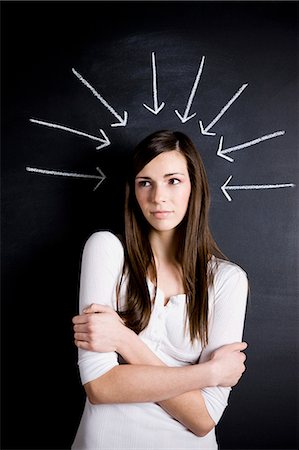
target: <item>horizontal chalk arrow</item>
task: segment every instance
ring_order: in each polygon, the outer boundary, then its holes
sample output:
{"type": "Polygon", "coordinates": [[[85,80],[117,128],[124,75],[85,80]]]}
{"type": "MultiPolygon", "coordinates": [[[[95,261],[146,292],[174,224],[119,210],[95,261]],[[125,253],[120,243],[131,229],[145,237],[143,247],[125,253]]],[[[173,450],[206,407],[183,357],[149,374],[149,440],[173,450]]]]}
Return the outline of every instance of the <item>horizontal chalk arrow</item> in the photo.
{"type": "Polygon", "coordinates": [[[158,106],[158,102],[157,85],[156,63],[155,58],[155,54],[156,53],[152,52],[152,67],[153,77],[152,75],[153,83],[153,101],[154,109],[150,108],[148,105],[144,104],[142,105],[152,113],[156,115],[162,110],[166,103],[162,102],[160,106],[158,106]]]}
{"type": "Polygon", "coordinates": [[[285,131],[278,131],[271,134],[262,136],[262,137],[241,144],[236,146],[225,149],[222,149],[223,143],[223,136],[220,137],[219,144],[217,152],[217,156],[221,157],[233,163],[234,159],[226,155],[228,153],[252,146],[257,144],[263,141],[280,136],[285,134],[285,131]]]}
{"type": "Polygon", "coordinates": [[[199,120],[199,124],[200,128],[202,134],[207,135],[215,135],[217,134],[213,132],[209,132],[209,131],[219,120],[233,103],[241,94],[248,85],[249,84],[243,84],[239,90],[236,93],[229,101],[221,110],[217,116],[210,122],[210,124],[205,127],[204,128],[203,124],[201,120],[199,120]]]}
{"type": "Polygon", "coordinates": [[[102,133],[103,138],[101,138],[73,129],[64,126],[43,121],[34,119],[28,119],[33,123],[35,123],[53,128],[61,129],[62,130],[86,137],[90,139],[101,142],[103,143],[95,148],[99,150],[110,145],[111,144],[107,136],[102,129],[100,129],[101,135],[102,133]]]}
{"type": "Polygon", "coordinates": [[[230,195],[229,195],[227,191],[230,190],[252,190],[269,189],[286,188],[291,187],[295,187],[295,184],[291,183],[283,184],[279,184],[259,185],[246,185],[236,186],[228,185],[232,178],[232,176],[230,176],[227,180],[221,187],[221,189],[228,201],[232,201],[232,199],[230,195]]]}
{"type": "Polygon", "coordinates": [[[106,177],[99,167],[96,167],[96,170],[99,172],[100,176],[96,175],[90,175],[74,173],[67,173],[69,172],[51,170],[34,168],[30,167],[26,167],[26,171],[36,173],[47,175],[61,176],[68,177],[79,178],[94,179],[98,179],[100,180],[93,190],[95,191],[106,178],[106,177]]]}
{"type": "Polygon", "coordinates": [[[183,116],[180,114],[178,110],[175,110],[175,112],[181,121],[183,123],[184,123],[193,118],[196,114],[197,113],[193,113],[193,114],[189,116],[189,112],[196,92],[197,87],[199,83],[202,72],[205,59],[205,56],[203,56],[199,67],[198,72],[191,91],[185,111],[183,116]]]}
{"type": "Polygon", "coordinates": [[[72,67],[72,71],[77,78],[88,88],[90,89],[94,96],[100,100],[101,102],[110,112],[112,114],[116,117],[119,122],[110,125],[113,127],[126,126],[127,124],[128,115],[127,111],[124,111],[124,116],[122,117],[118,114],[98,92],[91,86],[89,82],[85,79],[73,68],[72,67]]]}

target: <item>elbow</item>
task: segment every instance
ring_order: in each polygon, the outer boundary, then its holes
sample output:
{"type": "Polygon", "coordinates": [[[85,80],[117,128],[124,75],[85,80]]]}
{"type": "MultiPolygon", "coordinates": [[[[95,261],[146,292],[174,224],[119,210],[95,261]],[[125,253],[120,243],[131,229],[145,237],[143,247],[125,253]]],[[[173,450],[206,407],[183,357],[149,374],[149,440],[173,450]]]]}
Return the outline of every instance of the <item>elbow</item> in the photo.
{"type": "Polygon", "coordinates": [[[212,431],[213,428],[209,429],[210,430],[206,429],[203,430],[203,429],[198,430],[197,432],[197,430],[193,433],[198,437],[204,437],[211,431],[212,431]]]}
{"type": "Polygon", "coordinates": [[[89,382],[84,385],[85,392],[87,397],[90,404],[95,405],[101,404],[105,403],[105,402],[102,395],[101,394],[101,390],[97,389],[95,389],[93,382],[89,382]]]}
{"type": "Polygon", "coordinates": [[[112,369],[103,375],[85,384],[84,385],[85,392],[89,401],[93,405],[114,403],[116,398],[115,393],[113,388],[115,387],[115,380],[113,376],[114,370],[112,369]]]}
{"type": "Polygon", "coordinates": [[[84,385],[85,392],[89,402],[90,403],[93,405],[99,404],[97,396],[96,396],[93,388],[92,387],[91,383],[88,383],[84,385]]]}
{"type": "Polygon", "coordinates": [[[215,428],[215,424],[213,420],[211,419],[209,420],[208,420],[203,424],[204,423],[199,423],[191,430],[196,436],[200,437],[204,437],[208,434],[215,428]]]}
{"type": "Polygon", "coordinates": [[[100,401],[92,394],[91,393],[87,394],[87,396],[88,400],[91,405],[96,405],[100,404],[100,401]]]}

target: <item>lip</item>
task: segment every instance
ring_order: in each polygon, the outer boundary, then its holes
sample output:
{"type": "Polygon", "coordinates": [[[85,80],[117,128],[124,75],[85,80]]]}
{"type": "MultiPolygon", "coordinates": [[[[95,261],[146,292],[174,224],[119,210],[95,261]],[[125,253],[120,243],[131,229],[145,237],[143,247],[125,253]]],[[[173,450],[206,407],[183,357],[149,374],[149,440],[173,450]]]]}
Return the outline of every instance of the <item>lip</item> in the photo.
{"type": "Polygon", "coordinates": [[[166,219],[174,212],[172,211],[151,211],[150,213],[157,219],[166,219]]]}

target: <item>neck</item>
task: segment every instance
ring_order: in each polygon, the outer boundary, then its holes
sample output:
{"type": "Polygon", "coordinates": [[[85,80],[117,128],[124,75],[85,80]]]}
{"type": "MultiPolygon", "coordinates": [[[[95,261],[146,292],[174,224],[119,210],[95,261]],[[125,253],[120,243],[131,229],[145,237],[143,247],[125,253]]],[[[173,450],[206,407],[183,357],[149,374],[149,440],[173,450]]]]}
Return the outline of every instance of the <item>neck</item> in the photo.
{"type": "Polygon", "coordinates": [[[175,262],[176,260],[177,249],[176,234],[174,230],[162,232],[158,232],[154,230],[152,230],[149,235],[149,239],[154,256],[157,265],[164,262],[175,262]]]}

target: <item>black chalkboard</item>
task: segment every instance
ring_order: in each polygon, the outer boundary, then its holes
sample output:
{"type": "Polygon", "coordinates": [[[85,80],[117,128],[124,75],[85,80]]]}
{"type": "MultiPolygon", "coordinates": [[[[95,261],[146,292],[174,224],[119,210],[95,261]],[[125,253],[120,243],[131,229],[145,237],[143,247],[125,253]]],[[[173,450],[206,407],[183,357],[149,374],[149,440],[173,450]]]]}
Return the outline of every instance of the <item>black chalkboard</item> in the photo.
{"type": "Polygon", "coordinates": [[[93,231],[101,229],[121,232],[124,173],[128,155],[137,142],[152,131],[167,128],[184,131],[196,143],[206,166],[212,194],[211,223],[214,236],[225,254],[248,272],[251,290],[244,338],[249,342],[247,372],[232,393],[230,404],[217,429],[221,449],[295,449],[298,417],[296,393],[297,364],[298,228],[298,2],[65,2],[2,2],[2,344],[2,419],[2,449],[62,449],[70,447],[81,414],[84,398],[76,366],[76,350],[72,341],[71,317],[77,312],[80,259],[84,242],[93,231]],[[157,108],[164,104],[156,115],[145,107],[157,108]],[[126,124],[120,125],[125,111],[128,115],[126,124]],[[175,110],[188,120],[183,124],[175,110]],[[202,134],[200,120],[205,131],[214,135],[202,134]],[[225,157],[216,154],[220,146],[225,157]],[[106,142],[111,142],[101,149],[95,149],[106,142]]]}

